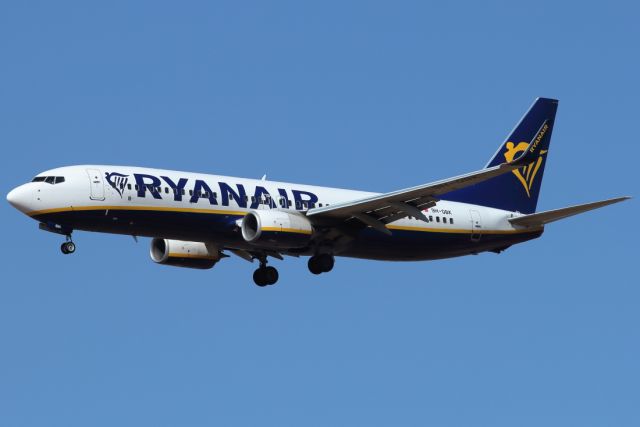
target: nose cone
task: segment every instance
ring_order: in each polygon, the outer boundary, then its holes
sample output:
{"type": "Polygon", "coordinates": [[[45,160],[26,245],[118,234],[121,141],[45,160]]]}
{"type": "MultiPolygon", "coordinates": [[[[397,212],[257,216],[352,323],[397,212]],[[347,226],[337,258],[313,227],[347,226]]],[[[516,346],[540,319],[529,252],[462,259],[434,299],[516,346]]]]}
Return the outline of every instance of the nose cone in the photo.
{"type": "Polygon", "coordinates": [[[26,187],[26,185],[22,185],[10,191],[7,195],[7,201],[14,207],[24,213],[26,213],[30,210],[28,206],[31,199],[30,194],[31,193],[26,187]]]}

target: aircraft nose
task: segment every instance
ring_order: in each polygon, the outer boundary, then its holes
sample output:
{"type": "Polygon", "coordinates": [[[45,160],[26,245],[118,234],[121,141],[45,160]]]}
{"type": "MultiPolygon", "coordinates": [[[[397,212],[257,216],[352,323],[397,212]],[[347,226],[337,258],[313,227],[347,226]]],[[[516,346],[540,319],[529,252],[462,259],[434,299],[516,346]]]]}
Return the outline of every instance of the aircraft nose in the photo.
{"type": "Polygon", "coordinates": [[[14,207],[20,211],[25,213],[29,211],[28,206],[30,199],[30,193],[25,184],[15,188],[8,193],[6,197],[8,202],[14,207]]]}

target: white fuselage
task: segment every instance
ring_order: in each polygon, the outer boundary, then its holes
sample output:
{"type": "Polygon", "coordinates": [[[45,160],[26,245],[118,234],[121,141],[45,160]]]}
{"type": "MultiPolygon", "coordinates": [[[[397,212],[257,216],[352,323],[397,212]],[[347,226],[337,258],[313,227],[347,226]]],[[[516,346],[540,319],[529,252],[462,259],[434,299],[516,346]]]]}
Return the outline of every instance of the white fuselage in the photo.
{"type": "MultiPolygon", "coordinates": [[[[127,166],[83,165],[53,169],[39,174],[45,181],[27,183],[15,189],[10,195],[11,203],[26,214],[41,222],[75,229],[216,243],[221,248],[251,250],[252,246],[245,241],[238,229],[243,217],[250,211],[275,209],[303,214],[311,208],[328,206],[373,196],[377,193],[271,181],[127,166]],[[55,177],[63,177],[65,181],[56,183],[55,177]]],[[[531,236],[529,230],[514,226],[507,220],[520,214],[482,206],[441,200],[434,206],[423,211],[429,222],[407,216],[387,225],[393,234],[389,237],[366,226],[336,246],[336,255],[395,260],[433,259],[499,249],[537,236],[531,236]]],[[[317,249],[311,246],[300,254],[311,254],[317,249]]]]}

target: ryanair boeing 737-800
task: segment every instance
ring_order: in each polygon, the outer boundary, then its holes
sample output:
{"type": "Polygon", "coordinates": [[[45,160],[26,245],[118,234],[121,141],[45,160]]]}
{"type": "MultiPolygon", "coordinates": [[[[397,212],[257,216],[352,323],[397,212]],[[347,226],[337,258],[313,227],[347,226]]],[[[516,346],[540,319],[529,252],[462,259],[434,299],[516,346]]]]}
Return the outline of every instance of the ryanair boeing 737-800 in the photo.
{"type": "Polygon", "coordinates": [[[71,238],[72,231],[79,230],[152,237],[150,255],[156,263],[182,267],[209,269],[230,253],[250,261],[259,260],[259,267],[252,275],[257,286],[273,285],[278,279],[278,270],[266,264],[269,258],[309,256],[308,269],[316,275],[333,269],[335,256],[401,261],[431,260],[486,252],[500,253],[512,245],[539,237],[547,223],[628,199],[622,197],[543,212],[535,212],[549,149],[558,100],[538,98],[483,170],[384,194],[232,177],[123,166],[86,165],[57,168],[38,174],[33,180],[14,189],[7,196],[8,203],[40,223],[41,229],[67,236],[61,247],[63,254],[73,253],[76,247],[71,238]]]}

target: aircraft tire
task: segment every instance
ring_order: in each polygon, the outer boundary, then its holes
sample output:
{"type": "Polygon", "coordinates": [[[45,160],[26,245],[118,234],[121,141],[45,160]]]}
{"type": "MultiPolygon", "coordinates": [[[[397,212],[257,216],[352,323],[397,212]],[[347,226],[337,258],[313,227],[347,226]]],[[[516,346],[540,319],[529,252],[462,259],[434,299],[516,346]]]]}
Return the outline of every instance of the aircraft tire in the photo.
{"type": "Polygon", "coordinates": [[[308,264],[308,268],[311,273],[317,275],[321,274],[323,271],[319,262],[318,257],[319,256],[313,256],[309,259],[308,264]]]}
{"type": "Polygon", "coordinates": [[[74,243],[70,241],[64,243],[67,253],[70,254],[74,253],[76,249],[76,247],[74,243]]]}
{"type": "Polygon", "coordinates": [[[335,260],[333,256],[328,254],[323,254],[319,256],[319,262],[322,272],[327,273],[325,272],[329,272],[333,269],[335,262],[335,260]]]}
{"type": "Polygon", "coordinates": [[[273,266],[269,266],[264,268],[264,273],[263,273],[267,283],[267,285],[271,285],[275,284],[278,280],[279,278],[279,274],[276,268],[272,267],[273,266]]]}
{"type": "Polygon", "coordinates": [[[317,275],[323,273],[331,271],[334,267],[335,261],[333,256],[329,254],[319,254],[311,257],[308,262],[308,267],[310,272],[317,275]]]}
{"type": "Polygon", "coordinates": [[[254,271],[253,275],[253,279],[255,284],[260,287],[264,287],[268,284],[264,273],[264,269],[263,268],[259,268],[254,271]]]}

